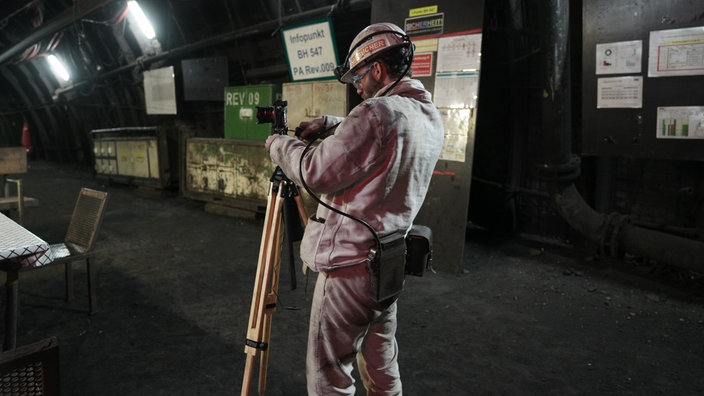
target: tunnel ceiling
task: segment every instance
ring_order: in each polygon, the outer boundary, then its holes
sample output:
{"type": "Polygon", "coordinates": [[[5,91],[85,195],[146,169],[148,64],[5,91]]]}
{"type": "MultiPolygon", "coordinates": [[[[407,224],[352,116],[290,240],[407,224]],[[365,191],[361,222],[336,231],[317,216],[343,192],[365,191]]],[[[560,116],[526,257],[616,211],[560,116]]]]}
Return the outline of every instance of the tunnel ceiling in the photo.
{"type": "Polygon", "coordinates": [[[5,0],[0,3],[0,146],[21,145],[22,126],[27,124],[35,157],[66,162],[86,162],[89,156],[89,136],[92,129],[180,122],[191,128],[222,129],[221,102],[182,103],[178,116],[167,119],[146,115],[144,110],[143,71],[172,65],[177,70],[182,59],[227,58],[228,86],[288,81],[288,70],[279,32],[280,27],[328,17],[332,20],[339,51],[346,48],[355,34],[369,22],[370,0],[275,0],[253,1],[231,0],[138,0],[139,4],[154,26],[156,38],[148,41],[131,29],[135,26],[129,18],[127,1],[103,0],[5,0]],[[72,77],[63,83],[50,72],[47,59],[52,53],[63,60],[72,77]]]}

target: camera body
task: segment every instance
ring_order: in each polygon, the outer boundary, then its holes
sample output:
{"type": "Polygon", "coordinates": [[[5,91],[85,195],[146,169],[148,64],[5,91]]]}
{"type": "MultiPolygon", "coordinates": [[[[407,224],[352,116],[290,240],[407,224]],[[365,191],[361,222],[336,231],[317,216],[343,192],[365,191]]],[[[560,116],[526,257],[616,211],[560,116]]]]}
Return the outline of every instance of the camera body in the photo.
{"type": "Polygon", "coordinates": [[[258,124],[268,123],[272,123],[272,134],[286,134],[287,130],[287,101],[276,99],[272,106],[257,106],[257,111],[256,115],[258,124]]]}

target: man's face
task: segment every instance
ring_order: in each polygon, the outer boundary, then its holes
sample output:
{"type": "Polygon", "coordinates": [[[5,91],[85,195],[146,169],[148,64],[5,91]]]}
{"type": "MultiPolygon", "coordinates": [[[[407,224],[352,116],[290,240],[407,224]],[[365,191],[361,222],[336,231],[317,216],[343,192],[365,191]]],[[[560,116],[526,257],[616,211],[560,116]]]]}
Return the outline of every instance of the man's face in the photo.
{"type": "Polygon", "coordinates": [[[353,85],[356,89],[358,94],[365,100],[374,96],[382,86],[381,81],[378,77],[380,70],[380,64],[377,62],[373,62],[368,66],[361,69],[353,78],[353,85]]]}

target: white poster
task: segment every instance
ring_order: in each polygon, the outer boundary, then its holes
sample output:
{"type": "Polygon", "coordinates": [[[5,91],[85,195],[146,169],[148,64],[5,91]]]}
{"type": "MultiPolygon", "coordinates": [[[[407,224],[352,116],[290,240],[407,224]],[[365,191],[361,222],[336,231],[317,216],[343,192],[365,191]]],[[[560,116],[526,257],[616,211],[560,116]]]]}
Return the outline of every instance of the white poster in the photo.
{"type": "Polygon", "coordinates": [[[175,78],[173,66],[163,68],[144,71],[143,79],[146,109],[146,114],[177,114],[175,86],[175,78]]]}
{"type": "Polygon", "coordinates": [[[684,107],[658,107],[657,114],[657,138],[666,139],[704,139],[704,106],[686,106],[684,107]]]}
{"type": "Polygon", "coordinates": [[[695,27],[697,28],[676,29],[650,32],[649,64],[648,77],[654,77],[691,75],[704,75],[704,27],[695,27]]]}
{"type": "Polygon", "coordinates": [[[597,108],[641,108],[643,96],[643,78],[640,76],[627,76],[621,77],[598,78],[597,87],[597,108]]]}
{"type": "Polygon", "coordinates": [[[476,104],[478,92],[479,76],[477,72],[465,72],[463,73],[438,73],[435,77],[433,101],[437,108],[475,108],[476,104]]]}
{"type": "Polygon", "coordinates": [[[596,44],[596,74],[637,74],[641,73],[642,56],[642,40],[637,40],[633,41],[596,44]]]}
{"type": "MultiPolygon", "coordinates": [[[[450,161],[465,162],[467,158],[467,147],[469,134],[473,133],[474,129],[472,123],[472,109],[439,109],[443,122],[445,134],[444,138],[443,147],[440,155],[440,159],[450,161]]],[[[470,151],[470,160],[472,154],[470,151]]]]}
{"type": "Polygon", "coordinates": [[[436,68],[437,73],[448,72],[454,72],[475,71],[480,69],[481,38],[482,34],[473,34],[471,35],[464,35],[441,37],[438,43],[438,56],[436,68]]]}

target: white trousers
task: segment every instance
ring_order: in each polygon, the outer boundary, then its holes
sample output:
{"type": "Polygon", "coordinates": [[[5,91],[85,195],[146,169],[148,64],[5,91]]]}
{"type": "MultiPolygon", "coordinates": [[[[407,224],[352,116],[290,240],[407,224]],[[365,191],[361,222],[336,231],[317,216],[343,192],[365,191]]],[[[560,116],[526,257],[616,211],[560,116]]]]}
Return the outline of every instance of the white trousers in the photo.
{"type": "Polygon", "coordinates": [[[325,273],[319,273],[315,288],[310,318],[306,365],[308,395],[355,395],[354,379],[352,375],[353,363],[356,358],[362,381],[368,395],[402,395],[402,389],[397,359],[398,355],[398,348],[395,337],[397,325],[397,307],[395,302],[386,308],[373,301],[370,292],[370,275],[366,265],[362,264],[325,273]]]}

